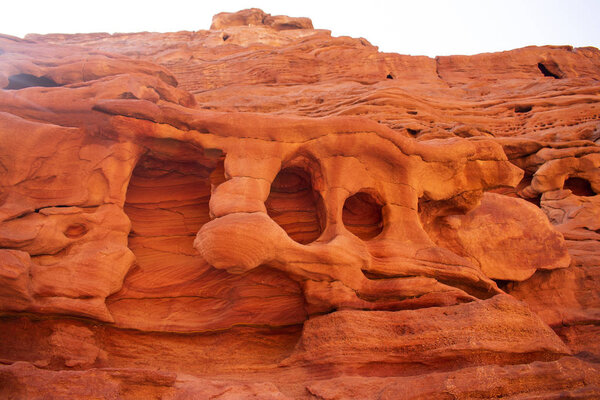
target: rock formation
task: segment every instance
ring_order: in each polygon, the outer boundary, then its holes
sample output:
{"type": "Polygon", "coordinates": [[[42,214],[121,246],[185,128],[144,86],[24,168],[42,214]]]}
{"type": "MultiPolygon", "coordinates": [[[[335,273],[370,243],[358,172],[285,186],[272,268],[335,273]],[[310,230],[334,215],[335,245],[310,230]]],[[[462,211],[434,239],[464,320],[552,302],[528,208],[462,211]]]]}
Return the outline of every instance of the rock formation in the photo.
{"type": "Polygon", "coordinates": [[[600,51],[562,46],[531,47],[492,54],[430,58],[381,53],[366,40],[331,36],[329,31],[313,29],[310,19],[273,16],[255,9],[215,15],[210,31],[162,33],[0,36],[0,398],[143,399],[295,399],[600,398],[600,51]]]}

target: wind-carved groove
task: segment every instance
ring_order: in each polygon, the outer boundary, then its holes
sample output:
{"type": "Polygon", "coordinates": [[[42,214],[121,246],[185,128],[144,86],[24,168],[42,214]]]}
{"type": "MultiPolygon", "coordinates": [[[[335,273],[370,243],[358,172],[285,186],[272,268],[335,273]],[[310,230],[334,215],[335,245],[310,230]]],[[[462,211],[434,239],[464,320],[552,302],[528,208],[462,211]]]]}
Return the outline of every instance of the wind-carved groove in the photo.
{"type": "Polygon", "coordinates": [[[268,214],[277,224],[281,226],[292,239],[301,244],[311,243],[319,237],[323,231],[319,210],[320,204],[320,197],[312,188],[310,175],[301,168],[291,167],[280,171],[272,183],[270,193],[265,203],[268,214]]]}

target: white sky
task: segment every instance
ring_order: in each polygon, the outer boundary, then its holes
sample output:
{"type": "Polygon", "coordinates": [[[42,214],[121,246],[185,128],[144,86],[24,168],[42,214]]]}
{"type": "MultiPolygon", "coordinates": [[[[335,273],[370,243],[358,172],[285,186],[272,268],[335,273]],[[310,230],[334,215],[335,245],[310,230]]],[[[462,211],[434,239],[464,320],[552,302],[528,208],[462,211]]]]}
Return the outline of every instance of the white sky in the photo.
{"type": "Polygon", "coordinates": [[[546,44],[600,47],[600,0],[402,0],[392,1],[370,0],[357,1],[299,0],[290,1],[256,0],[209,1],[199,0],[186,1],[180,0],[107,0],[97,1],[75,0],[4,0],[2,6],[1,33],[22,37],[28,33],[130,32],[149,31],[161,32],[208,29],[213,15],[222,11],[236,11],[246,8],[257,7],[270,14],[312,18],[314,28],[329,29],[336,36],[364,37],[383,51],[405,54],[434,56],[456,54],[472,54],[508,50],[529,45],[542,45],[546,44]]]}

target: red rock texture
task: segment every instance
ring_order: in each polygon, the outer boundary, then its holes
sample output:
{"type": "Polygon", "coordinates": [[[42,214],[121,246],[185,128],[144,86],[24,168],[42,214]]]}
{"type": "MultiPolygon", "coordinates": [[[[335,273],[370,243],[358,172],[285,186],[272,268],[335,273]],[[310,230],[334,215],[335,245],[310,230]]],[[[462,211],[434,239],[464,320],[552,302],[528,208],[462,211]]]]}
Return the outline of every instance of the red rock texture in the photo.
{"type": "Polygon", "coordinates": [[[600,52],[595,48],[531,47],[493,54],[429,58],[380,53],[364,39],[333,38],[328,31],[313,29],[310,19],[275,16],[254,9],[215,15],[210,31],[167,33],[0,36],[0,398],[328,399],[599,398],[600,329],[600,52]]]}

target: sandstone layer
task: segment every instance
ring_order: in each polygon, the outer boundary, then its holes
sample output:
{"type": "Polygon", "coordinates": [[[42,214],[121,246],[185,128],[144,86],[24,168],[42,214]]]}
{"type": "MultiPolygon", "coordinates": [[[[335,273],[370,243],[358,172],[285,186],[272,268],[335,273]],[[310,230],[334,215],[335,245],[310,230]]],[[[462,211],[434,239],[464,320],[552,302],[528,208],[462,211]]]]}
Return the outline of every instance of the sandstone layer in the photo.
{"type": "Polygon", "coordinates": [[[381,53],[364,38],[332,37],[329,31],[314,29],[309,19],[275,16],[254,9],[216,15],[209,31],[161,33],[0,36],[0,397],[43,399],[136,398],[293,399],[599,398],[600,389],[600,51],[562,46],[529,47],[500,53],[430,58],[381,53]]]}

